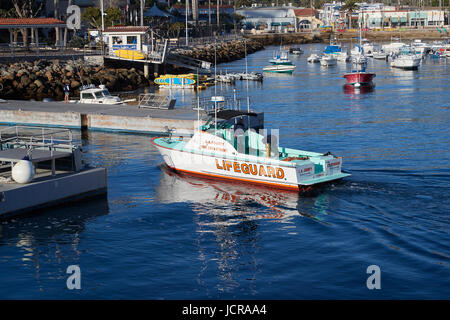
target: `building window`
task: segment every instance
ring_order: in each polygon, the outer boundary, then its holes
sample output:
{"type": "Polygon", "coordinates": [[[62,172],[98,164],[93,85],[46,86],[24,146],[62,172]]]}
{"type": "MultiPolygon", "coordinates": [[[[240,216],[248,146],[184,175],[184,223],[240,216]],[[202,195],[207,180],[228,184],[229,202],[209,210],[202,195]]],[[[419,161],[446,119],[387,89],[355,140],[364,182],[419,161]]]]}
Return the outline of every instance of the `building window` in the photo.
{"type": "Polygon", "coordinates": [[[122,38],[119,36],[113,36],[112,38],[113,44],[122,44],[122,38]]]}
{"type": "Polygon", "coordinates": [[[127,44],[137,44],[137,37],[135,36],[127,36],[127,44]]]}

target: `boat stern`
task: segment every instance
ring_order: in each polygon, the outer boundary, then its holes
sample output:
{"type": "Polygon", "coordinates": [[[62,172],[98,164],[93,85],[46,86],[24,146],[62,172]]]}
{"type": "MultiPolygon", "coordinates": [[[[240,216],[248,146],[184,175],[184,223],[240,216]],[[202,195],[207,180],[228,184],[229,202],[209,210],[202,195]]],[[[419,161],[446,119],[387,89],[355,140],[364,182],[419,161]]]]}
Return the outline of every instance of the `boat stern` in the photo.
{"type": "Polygon", "coordinates": [[[350,174],[346,173],[341,172],[342,165],[342,157],[336,157],[332,155],[324,155],[317,157],[311,157],[309,161],[303,161],[303,163],[297,163],[297,178],[299,186],[310,186],[323,183],[338,180],[350,176],[350,174]]]}

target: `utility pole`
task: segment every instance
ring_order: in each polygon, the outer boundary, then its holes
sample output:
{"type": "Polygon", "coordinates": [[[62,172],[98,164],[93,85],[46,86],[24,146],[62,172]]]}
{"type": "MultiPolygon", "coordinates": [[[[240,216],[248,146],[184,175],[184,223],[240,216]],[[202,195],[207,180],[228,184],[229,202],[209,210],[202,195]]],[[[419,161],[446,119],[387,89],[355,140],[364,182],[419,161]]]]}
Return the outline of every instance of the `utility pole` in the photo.
{"type": "Polygon", "coordinates": [[[143,15],[144,5],[144,0],[141,0],[140,3],[140,14],[141,26],[144,26],[144,19],[143,15]]]}
{"type": "Polygon", "coordinates": [[[209,25],[209,29],[211,26],[211,0],[208,0],[208,15],[209,25]]]}
{"type": "Polygon", "coordinates": [[[100,1],[101,5],[101,21],[102,25],[101,34],[101,47],[102,57],[104,54],[104,39],[103,35],[104,31],[104,5],[103,0],[100,1]]]}
{"type": "Polygon", "coordinates": [[[219,27],[220,25],[220,0],[217,0],[217,26],[218,30],[221,28],[219,27]]]}
{"type": "MultiPolygon", "coordinates": [[[[58,8],[59,3],[58,2],[57,0],[54,0],[54,17],[55,19],[59,19],[58,8]]],[[[55,27],[55,37],[56,41],[55,45],[58,46],[60,45],[60,40],[59,27],[55,27]]]]}
{"type": "Polygon", "coordinates": [[[185,29],[186,35],[185,33],[186,41],[186,47],[188,47],[188,23],[189,7],[189,0],[186,0],[186,10],[185,14],[186,18],[185,22],[186,26],[185,24],[185,29]]]}
{"type": "Polygon", "coordinates": [[[103,0],[101,0],[101,16],[102,30],[102,34],[104,31],[104,5],[103,0]]]}
{"type": "Polygon", "coordinates": [[[192,10],[193,20],[195,21],[195,25],[199,24],[198,23],[198,0],[192,0],[192,10]]]}

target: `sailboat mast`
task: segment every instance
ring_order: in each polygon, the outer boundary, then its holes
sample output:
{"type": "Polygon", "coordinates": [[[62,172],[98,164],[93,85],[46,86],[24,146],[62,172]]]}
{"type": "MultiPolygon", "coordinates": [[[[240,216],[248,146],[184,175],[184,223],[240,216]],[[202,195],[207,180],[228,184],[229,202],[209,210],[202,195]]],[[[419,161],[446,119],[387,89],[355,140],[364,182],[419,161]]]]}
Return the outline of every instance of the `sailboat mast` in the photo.
{"type": "Polygon", "coordinates": [[[249,114],[250,110],[249,93],[249,83],[248,66],[247,58],[246,45],[246,40],[244,39],[245,56],[246,58],[246,73],[247,81],[246,85],[247,93],[247,111],[249,114]]]}

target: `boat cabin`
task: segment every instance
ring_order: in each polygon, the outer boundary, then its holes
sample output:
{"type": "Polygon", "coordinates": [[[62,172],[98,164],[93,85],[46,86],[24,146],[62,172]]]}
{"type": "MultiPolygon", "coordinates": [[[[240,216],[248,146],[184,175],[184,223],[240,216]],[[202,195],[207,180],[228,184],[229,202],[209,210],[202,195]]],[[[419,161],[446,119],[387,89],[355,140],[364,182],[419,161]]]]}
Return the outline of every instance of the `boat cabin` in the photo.
{"type": "Polygon", "coordinates": [[[103,85],[99,85],[99,87],[95,87],[94,85],[88,85],[86,86],[82,86],[80,90],[80,99],[79,103],[94,104],[121,104],[123,103],[118,96],[112,96],[107,88],[103,85]]]}

